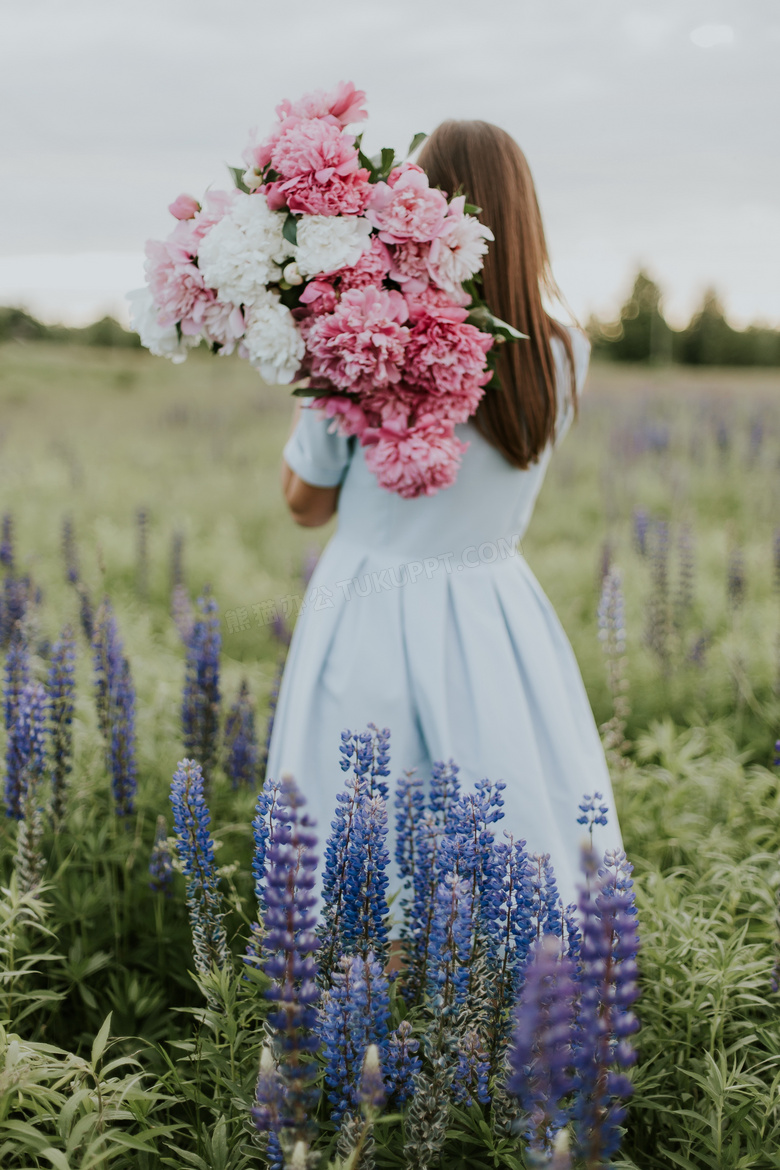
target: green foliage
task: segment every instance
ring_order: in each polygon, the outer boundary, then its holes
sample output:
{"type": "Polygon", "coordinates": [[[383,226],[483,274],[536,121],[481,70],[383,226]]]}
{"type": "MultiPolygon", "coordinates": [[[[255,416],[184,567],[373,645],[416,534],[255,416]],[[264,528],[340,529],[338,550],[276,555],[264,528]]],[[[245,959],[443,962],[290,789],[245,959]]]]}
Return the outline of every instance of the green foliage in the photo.
{"type": "MultiPolygon", "coordinates": [[[[20,895],[13,872],[16,826],[0,823],[0,1164],[5,1168],[239,1168],[264,1165],[262,1142],[249,1115],[264,1032],[264,980],[240,961],[254,907],[250,866],[252,794],[215,775],[211,809],[235,969],[195,982],[181,875],[170,900],[149,891],[147,867],[158,815],[168,815],[169,779],[181,751],[178,716],[184,654],[170,615],[169,540],[175,529],[185,531],[185,572],[193,594],[209,581],[223,613],[247,616],[224,626],[224,694],[234,695],[244,675],[263,706],[272,684],[277,650],[267,621],[273,605],[298,594],[297,571],[312,535],[289,525],[278,491],[276,464],[289,422],[289,393],[264,387],[244,363],[195,353],[184,367],[171,367],[140,352],[11,343],[3,347],[0,380],[3,426],[0,492],[16,519],[19,562],[43,588],[44,602],[35,617],[36,645],[78,619],[79,597],[67,583],[58,550],[61,518],[73,515],[84,581],[93,596],[111,595],[138,687],[139,783],[137,815],[124,826],[113,811],[93,702],[89,650],[83,638],[78,652],[74,766],[62,825],[44,833],[44,884],[34,895],[20,895]],[[149,596],[137,590],[135,511],[142,504],[149,512],[149,596]]],[[[624,571],[632,757],[614,781],[626,848],[635,863],[643,944],[640,1055],[621,1165],[646,1170],[770,1167],[780,1164],[780,1019],[771,983],[780,843],[780,791],[770,761],[780,710],[775,690],[780,603],[773,585],[772,539],[778,516],[770,485],[780,454],[777,380],[767,373],[686,375],[608,366],[594,369],[576,429],[553,461],[524,550],[573,642],[599,724],[612,714],[595,622],[603,544],[624,571]],[[653,586],[649,563],[633,544],[632,513],[638,507],[671,523],[668,673],[643,640],[653,586]],[[694,526],[695,573],[691,605],[677,616],[678,526],[683,518],[694,526]],[[733,609],[727,599],[728,550],[737,542],[745,555],[745,602],[733,609]],[[700,663],[690,653],[705,632],[708,649],[700,663]]],[[[509,1132],[496,1139],[478,1106],[448,1115],[441,1164],[449,1170],[523,1170],[518,1140],[509,1132]]],[[[399,1121],[386,1118],[372,1135],[377,1170],[402,1170],[399,1121]]],[[[324,1133],[326,1149],[336,1158],[335,1134],[324,1133]]],[[[35,676],[45,675],[45,660],[35,656],[35,676]]]]}

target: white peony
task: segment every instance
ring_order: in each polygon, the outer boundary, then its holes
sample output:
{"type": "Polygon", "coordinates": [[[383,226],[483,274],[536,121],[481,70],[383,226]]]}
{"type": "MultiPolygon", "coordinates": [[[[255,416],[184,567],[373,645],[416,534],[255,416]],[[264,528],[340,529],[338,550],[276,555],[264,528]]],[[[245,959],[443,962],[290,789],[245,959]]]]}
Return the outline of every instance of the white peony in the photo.
{"type": "Polygon", "coordinates": [[[475,275],[483,266],[483,258],[488,250],[487,242],[494,239],[492,231],[473,216],[460,213],[451,206],[451,213],[445,218],[443,231],[431,244],[427,265],[430,276],[437,285],[444,290],[453,293],[460,291],[462,283],[475,275]]]}
{"type": "Polygon", "coordinates": [[[142,343],[153,355],[165,357],[178,364],[186,360],[188,349],[198,345],[201,339],[200,335],[189,337],[179,335],[175,325],[161,326],[158,320],[158,312],[148,286],[127,292],[126,296],[130,304],[131,328],[139,334],[142,343]]]}
{"type": "Polygon", "coordinates": [[[371,224],[364,216],[301,215],[297,220],[297,243],[295,249],[295,258],[298,270],[305,278],[355,265],[370,245],[371,224]]]}
{"type": "Polygon", "coordinates": [[[305,350],[304,342],[294,318],[275,293],[265,291],[264,296],[256,298],[253,305],[245,311],[246,327],[242,342],[242,350],[266,382],[273,384],[288,384],[292,382],[301,365],[305,350]]]}
{"type": "Polygon", "coordinates": [[[237,192],[230,211],[205,236],[198,249],[198,265],[207,286],[217,290],[219,299],[226,303],[250,305],[266,291],[266,285],[280,279],[282,263],[293,255],[293,247],[282,235],[287,212],[270,211],[265,195],[237,192]]]}

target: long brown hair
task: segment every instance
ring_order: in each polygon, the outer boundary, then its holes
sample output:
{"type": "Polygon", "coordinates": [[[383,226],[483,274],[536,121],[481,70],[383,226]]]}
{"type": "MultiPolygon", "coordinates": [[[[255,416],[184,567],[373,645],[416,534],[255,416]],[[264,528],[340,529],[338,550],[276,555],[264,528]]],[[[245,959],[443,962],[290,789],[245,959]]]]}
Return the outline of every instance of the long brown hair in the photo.
{"type": "Polygon", "coordinates": [[[571,372],[571,397],[577,407],[572,347],[569,332],[543,309],[542,294],[562,300],[551,271],[540,210],[530,169],[522,150],[508,133],[485,121],[450,121],[440,124],[425,143],[418,160],[433,185],[440,187],[451,196],[460,190],[481,209],[479,217],[495,234],[482,271],[484,298],[494,314],[528,335],[530,340],[502,344],[496,356],[500,387],[488,389],[473,420],[481,433],[514,467],[525,468],[535,461],[554,434],[557,413],[556,374],[550,341],[554,335],[562,340],[571,372]]]}

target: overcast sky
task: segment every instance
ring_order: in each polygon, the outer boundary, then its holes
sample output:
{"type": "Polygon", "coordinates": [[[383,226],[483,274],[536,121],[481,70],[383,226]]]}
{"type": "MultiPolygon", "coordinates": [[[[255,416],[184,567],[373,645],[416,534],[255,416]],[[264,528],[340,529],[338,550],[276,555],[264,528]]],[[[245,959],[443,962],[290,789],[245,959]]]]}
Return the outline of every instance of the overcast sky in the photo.
{"type": "Polygon", "coordinates": [[[268,127],[277,100],[350,78],[369,94],[368,145],[405,147],[413,133],[449,117],[478,117],[501,124],[519,140],[535,175],[557,279],[578,314],[614,312],[640,262],[662,283],[671,319],[683,322],[709,283],[715,284],[737,323],[760,317],[780,325],[780,2],[772,0],[274,0],[0,0],[0,301],[25,304],[50,319],[88,319],[105,309],[117,312],[125,289],[141,283],[143,242],[171,230],[166,205],[183,190],[199,196],[207,185],[226,186],[225,163],[238,163],[250,126],[268,127]]]}

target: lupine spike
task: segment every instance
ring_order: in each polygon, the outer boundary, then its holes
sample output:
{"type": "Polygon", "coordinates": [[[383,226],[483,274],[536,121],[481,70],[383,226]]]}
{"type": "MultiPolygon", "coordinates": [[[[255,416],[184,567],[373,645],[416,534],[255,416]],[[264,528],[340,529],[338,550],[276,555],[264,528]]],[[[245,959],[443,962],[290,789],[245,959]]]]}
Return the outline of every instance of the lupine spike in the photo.
{"type": "Polygon", "coordinates": [[[174,872],[171,851],[168,839],[167,823],[164,816],[158,815],[155,836],[149,860],[149,886],[153,893],[163,893],[167,899],[172,893],[174,872]]]}
{"type": "Polygon", "coordinates": [[[20,698],[23,689],[30,679],[30,659],[28,643],[22,627],[17,627],[11,639],[6,658],[4,670],[4,719],[6,731],[10,732],[15,722],[20,698]]]}
{"type": "Polygon", "coordinates": [[[245,785],[254,787],[257,774],[259,755],[255,729],[254,707],[249,691],[248,680],[243,678],[239,692],[228,713],[225,724],[225,771],[234,788],[245,785]]]}
{"type": "Polygon", "coordinates": [[[668,566],[669,544],[669,526],[666,521],[658,520],[654,526],[651,553],[651,592],[647,609],[647,624],[645,637],[649,647],[658,656],[664,673],[668,670],[669,648],[669,581],[668,566]]]}
{"type": "Polygon", "coordinates": [[[366,791],[369,796],[377,794],[387,801],[389,795],[389,789],[385,778],[389,775],[389,747],[390,733],[389,729],[380,730],[374,723],[369,723],[366,731],[361,733],[342,732],[340,749],[341,757],[340,766],[344,772],[352,768],[358,781],[365,782],[366,791]]]}
{"type": "Polygon", "coordinates": [[[110,761],[115,808],[121,817],[132,815],[135,806],[136,778],[135,690],[128,661],[124,657],[116,678],[115,688],[112,694],[112,716],[110,761]]]}
{"type": "Polygon", "coordinates": [[[735,545],[730,552],[727,575],[727,595],[730,608],[735,611],[744,603],[746,588],[744,561],[742,549],[735,545]]]}
{"type": "Polygon", "coordinates": [[[44,863],[41,851],[43,832],[43,813],[39,803],[38,795],[45,768],[45,729],[46,695],[41,683],[31,683],[24,688],[20,701],[16,725],[11,737],[11,749],[16,753],[19,770],[19,819],[15,865],[19,891],[23,894],[31,893],[40,884],[44,863]]]}
{"type": "MultiPolygon", "coordinates": [[[[370,953],[365,956],[345,956],[340,960],[330,990],[324,995],[319,1024],[325,1058],[325,1082],[332,1107],[331,1116],[337,1124],[347,1115],[357,1113],[361,1103],[361,1080],[366,1052],[370,1045],[376,1045],[380,1060],[384,1063],[387,1045],[388,1023],[390,1013],[388,982],[381,963],[370,953]]],[[[378,1090],[386,1097],[386,1089],[380,1071],[378,1090]]]]}
{"type": "Polygon", "coordinates": [[[179,763],[172,782],[170,795],[177,838],[177,852],[186,881],[186,895],[192,933],[195,965],[197,972],[202,976],[210,974],[213,968],[222,969],[229,964],[229,952],[223,919],[225,910],[219,886],[213,843],[209,829],[210,814],[205,802],[201,765],[192,760],[183,759],[179,763]]]}
{"type": "Polygon", "coordinates": [[[470,1106],[477,1102],[484,1104],[489,1103],[488,1080],[490,1061],[479,1034],[475,1029],[469,1029],[459,1039],[457,1047],[457,1062],[453,1084],[453,1101],[470,1106]]]}
{"type": "Polygon", "coordinates": [[[80,576],[73,518],[67,515],[62,521],[62,550],[66,579],[70,584],[75,585],[79,582],[80,576]]]}
{"type": "Polygon", "coordinates": [[[0,564],[8,571],[13,571],[14,567],[14,545],[13,518],[10,513],[3,513],[2,522],[0,532],[0,564]]]}
{"type": "Polygon", "coordinates": [[[630,1008],[638,996],[636,955],[639,947],[631,869],[622,851],[608,851],[600,869],[594,852],[583,850],[583,870],[587,879],[580,892],[579,906],[582,935],[579,1011],[577,1017],[577,1045],[575,1053],[576,1091],[573,1113],[577,1151],[589,1169],[600,1167],[618,1150],[621,1127],[627,1112],[622,1102],[631,1096],[632,1086],[621,1070],[632,1066],[636,1056],[629,1039],[639,1025],[630,1008]]]}
{"type": "Polygon", "coordinates": [[[266,874],[266,854],[273,823],[274,811],[280,799],[281,782],[268,779],[257,799],[252,826],[254,845],[252,864],[255,897],[258,909],[258,919],[250,926],[251,937],[246,949],[245,962],[254,967],[259,967],[261,961],[262,925],[266,910],[265,892],[266,874]]]}
{"type": "Polygon", "coordinates": [[[7,816],[18,820],[23,818],[25,791],[30,786],[35,787],[44,774],[46,759],[46,694],[40,683],[27,682],[21,691],[13,725],[8,736],[6,756],[5,805],[7,816]]]}
{"type": "Polygon", "coordinates": [[[446,826],[451,806],[460,796],[459,767],[451,759],[446,765],[443,761],[435,762],[432,767],[431,779],[429,795],[429,807],[439,825],[446,826]]]}
{"type": "Polygon", "coordinates": [[[625,737],[625,731],[630,712],[626,651],[626,635],[621,570],[614,565],[603,579],[602,588],[598,609],[599,636],[605,657],[607,670],[607,680],[611,698],[613,711],[611,719],[599,728],[609,762],[617,767],[626,766],[625,752],[629,745],[625,737]]]}
{"type": "Polygon", "coordinates": [[[400,1107],[411,1098],[414,1092],[415,1079],[423,1064],[418,1055],[419,1041],[412,1036],[412,1024],[407,1020],[403,1020],[388,1038],[386,1061],[387,1079],[390,1086],[394,1102],[400,1107]]]}
{"type": "Polygon", "coordinates": [[[563,1103],[573,1087],[573,1065],[572,1034],[575,989],[572,962],[560,954],[560,947],[552,936],[547,935],[535,943],[517,1010],[515,1031],[509,1053],[509,1064],[512,1071],[506,1089],[520,1100],[526,1119],[526,1135],[530,1152],[551,1155],[553,1135],[566,1123],[567,1113],[563,1103]]]}
{"type": "Polygon", "coordinates": [[[534,854],[531,858],[532,913],[534,934],[538,940],[545,934],[551,934],[560,938],[562,933],[562,919],[558,889],[553,867],[551,863],[549,854],[534,854]]]}
{"type": "Polygon", "coordinates": [[[137,563],[136,572],[138,593],[142,599],[147,600],[149,591],[149,565],[148,542],[149,513],[145,507],[139,507],[136,512],[137,538],[137,563]]]}
{"type": "MultiPolygon", "coordinates": [[[[262,957],[264,969],[271,982],[267,995],[275,1005],[268,1018],[274,1041],[274,1053],[284,1088],[284,1115],[281,1119],[279,1133],[282,1148],[286,1151],[298,1142],[309,1143],[316,1129],[311,1117],[318,1093],[313,1083],[318,1068],[306,1058],[318,1048],[315,1033],[319,993],[316,983],[317,965],[313,955],[317,948],[317,939],[314,933],[316,896],[313,892],[317,860],[314,850],[316,839],[309,816],[300,812],[304,802],[291,776],[282,779],[279,802],[272,813],[272,826],[266,852],[265,912],[262,957]]],[[[262,1109],[267,1103],[258,1099],[257,1106],[262,1109]]],[[[263,1120],[255,1113],[256,1123],[263,1120]]]]}
{"type": "Polygon", "coordinates": [[[72,770],[73,758],[73,722],[75,687],[75,659],[76,653],[75,638],[71,628],[67,625],[53,646],[48,681],[49,709],[49,727],[52,755],[51,782],[52,787],[51,796],[52,812],[55,823],[60,823],[65,811],[67,779],[72,770]]]}
{"type": "Polygon", "coordinates": [[[210,783],[218,757],[218,747],[221,697],[220,690],[220,663],[221,641],[220,626],[216,600],[206,591],[198,601],[198,612],[187,646],[185,683],[182,706],[182,724],[185,749],[201,762],[206,783],[210,783]]]}
{"type": "Polygon", "coordinates": [[[430,941],[428,992],[436,1010],[441,1012],[442,1020],[452,1016],[465,1001],[468,992],[469,968],[472,940],[472,897],[470,882],[448,872],[438,887],[430,941]]]}

